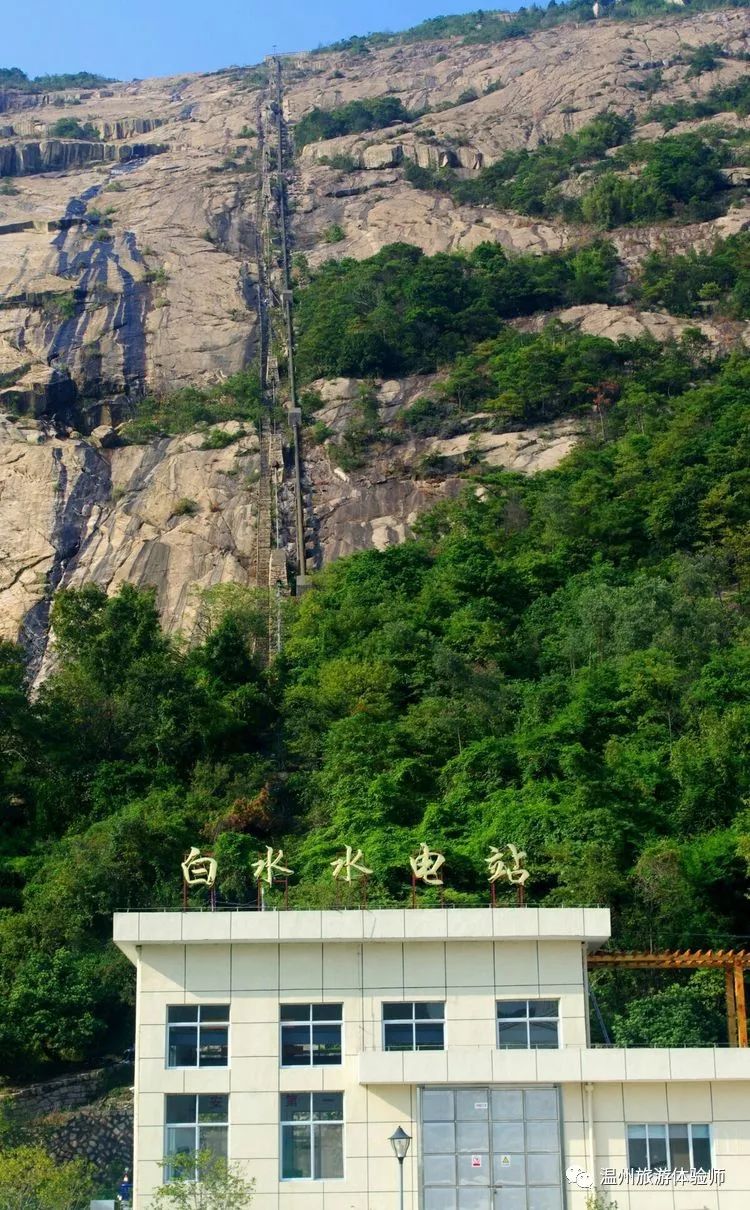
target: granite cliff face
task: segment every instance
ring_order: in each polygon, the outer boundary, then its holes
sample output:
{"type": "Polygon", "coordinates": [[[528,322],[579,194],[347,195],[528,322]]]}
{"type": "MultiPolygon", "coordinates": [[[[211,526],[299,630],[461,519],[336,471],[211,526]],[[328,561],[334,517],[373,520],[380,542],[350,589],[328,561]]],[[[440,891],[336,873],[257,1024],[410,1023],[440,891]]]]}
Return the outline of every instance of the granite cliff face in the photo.
{"type": "MultiPolygon", "coordinates": [[[[0,627],[7,638],[21,633],[38,662],[43,658],[51,594],[60,586],[93,581],[114,590],[124,579],[155,586],[167,629],[191,632],[199,589],[220,582],[257,583],[259,533],[267,505],[257,485],[269,462],[256,434],[217,427],[233,444],[211,449],[205,431],[125,446],[111,429],[129,416],[143,394],[214,385],[254,362],[263,344],[262,266],[276,262],[265,223],[272,192],[262,132],[274,110],[269,65],[198,76],[140,81],[77,94],[0,93],[0,437],[0,627]],[[99,139],[54,138],[55,123],[72,115],[96,128],[99,139]]],[[[426,114],[410,125],[309,144],[296,159],[288,194],[293,206],[291,244],[314,267],[331,256],[362,258],[399,239],[430,252],[471,248],[489,239],[514,252],[540,253],[573,246],[591,237],[581,229],[480,207],[457,206],[448,196],[413,189],[404,176],[404,164],[449,165],[469,177],[510,147],[532,147],[584,124],[605,106],[642,116],[651,102],[643,83],[658,68],[661,101],[703,94],[716,82],[712,73],[689,78],[684,54],[714,42],[726,50],[720,81],[728,83],[745,73],[750,19],[741,9],[655,18],[634,25],[605,19],[488,45],[463,45],[459,39],[385,46],[365,54],[334,52],[295,55],[284,60],[285,116],[291,128],[308,110],[389,93],[426,114]],[[343,238],[329,243],[331,225],[340,227],[343,238]]],[[[461,489],[466,456],[528,473],[557,464],[580,438],[580,421],[503,434],[468,416],[449,438],[412,438],[392,449],[378,447],[359,470],[346,472],[336,462],[336,439],[347,425],[358,383],[318,383],[325,440],[305,433],[306,538],[312,567],[352,551],[403,540],[421,512],[461,489]]],[[[627,271],[657,246],[699,247],[750,224],[747,201],[712,223],[615,231],[611,235],[627,271]]],[[[561,312],[561,320],[604,335],[649,333],[666,339],[687,325],[671,316],[600,305],[561,312]]],[[[379,414],[385,422],[425,390],[423,379],[375,384],[379,414]]],[[[701,325],[711,342],[727,347],[747,334],[743,325],[716,325],[708,319],[701,325]]],[[[523,321],[532,330],[544,317],[523,321]]]]}

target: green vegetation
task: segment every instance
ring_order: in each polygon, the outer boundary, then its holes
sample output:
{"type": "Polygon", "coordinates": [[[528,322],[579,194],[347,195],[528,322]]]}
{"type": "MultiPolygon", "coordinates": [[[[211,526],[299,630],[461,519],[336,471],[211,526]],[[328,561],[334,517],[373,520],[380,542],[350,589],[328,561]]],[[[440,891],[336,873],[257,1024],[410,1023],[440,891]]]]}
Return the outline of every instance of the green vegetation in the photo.
{"type": "Polygon", "coordinates": [[[96,140],[101,137],[98,129],[90,122],[82,124],[73,118],[60,118],[50,126],[48,134],[52,137],[85,140],[96,140]]]}
{"type": "Polygon", "coordinates": [[[18,68],[0,68],[0,89],[12,89],[24,92],[36,93],[69,89],[82,89],[97,88],[117,81],[94,73],[87,72],[51,74],[30,78],[18,68]]]}
{"type": "Polygon", "coordinates": [[[695,100],[683,100],[655,106],[649,112],[647,119],[658,121],[669,127],[681,121],[688,121],[712,116],[725,112],[734,112],[743,117],[750,115],[750,76],[746,76],[732,84],[723,86],[718,85],[711,89],[705,97],[695,100]]]}
{"type": "MultiPolygon", "coordinates": [[[[352,37],[318,49],[322,51],[349,51],[355,54],[366,54],[372,48],[384,45],[440,40],[450,37],[461,38],[464,44],[498,42],[526,36],[538,30],[553,28],[563,24],[593,21],[592,7],[586,0],[570,0],[566,4],[554,1],[545,7],[522,7],[517,12],[477,10],[470,13],[432,18],[399,33],[382,32],[352,37]]],[[[674,18],[681,14],[665,0],[621,0],[616,4],[605,4],[606,15],[623,22],[658,14],[667,14],[674,18]]],[[[745,6],[744,0],[691,0],[690,11],[745,6]]]]}
{"type": "Polygon", "coordinates": [[[180,1153],[167,1159],[163,1166],[169,1174],[167,1181],[156,1190],[153,1200],[156,1210],[246,1210],[250,1207],[254,1190],[254,1181],[245,1181],[237,1166],[231,1165],[208,1149],[193,1153],[180,1153]]]}
{"type": "Polygon", "coordinates": [[[708,310],[729,318],[750,319],[750,233],[742,232],[725,239],[718,239],[712,249],[704,252],[691,251],[684,255],[655,252],[645,258],[636,290],[638,299],[646,306],[659,306],[676,315],[699,315],[708,310]]]}
{"type": "Polygon", "coordinates": [[[430,170],[408,162],[405,176],[415,187],[448,192],[460,203],[489,205],[535,216],[561,216],[569,221],[584,221],[605,230],[623,224],[653,222],[674,216],[691,221],[708,219],[721,213],[729,185],[719,169],[733,162],[733,146],[716,131],[710,140],[695,133],[666,137],[658,141],[630,141],[634,126],[633,119],[605,111],[577,132],[532,151],[518,149],[506,152],[498,161],[467,181],[450,169],[430,170]],[[580,197],[569,197],[560,188],[560,184],[586,170],[593,179],[580,197]],[[605,154],[616,147],[615,155],[605,154]]]}
{"type": "Polygon", "coordinates": [[[171,517],[190,516],[195,515],[199,510],[199,505],[194,499],[183,497],[176,501],[171,512],[171,517]]]}
{"type": "Polygon", "coordinates": [[[150,440],[155,436],[185,433],[203,425],[215,424],[229,420],[245,420],[257,424],[261,408],[260,384],[257,371],[247,370],[234,375],[215,387],[204,389],[189,387],[160,397],[150,396],[139,403],[135,417],[124,425],[121,431],[123,438],[131,443],[138,443],[150,440]]]}
{"type": "Polygon", "coordinates": [[[681,345],[662,347],[651,338],[611,340],[582,333],[551,321],[538,336],[519,332],[510,327],[458,358],[445,378],[401,415],[399,423],[418,436],[452,436],[456,431],[456,419],[473,412],[490,413],[492,427],[543,422],[570,415],[594,416],[604,424],[614,402],[634,388],[663,396],[686,385],[702,373],[701,360],[693,357],[697,337],[691,336],[681,345]]]}
{"type": "Polygon", "coordinates": [[[48,1154],[38,1145],[0,1148],[0,1210],[88,1210],[90,1200],[97,1192],[91,1169],[84,1161],[61,1162],[48,1154]]]}
{"type": "Polygon", "coordinates": [[[384,127],[396,122],[410,122],[414,116],[404,106],[400,99],[391,95],[352,101],[338,108],[327,110],[316,107],[302,117],[294,128],[295,144],[298,150],[310,143],[352,133],[360,133],[384,127]]]}
{"type": "Polygon", "coordinates": [[[298,361],[301,376],[309,380],[324,375],[392,375],[433,370],[480,340],[496,335],[504,319],[559,305],[610,300],[617,261],[612,247],[601,243],[577,252],[509,258],[498,244],[483,244],[468,255],[452,254],[424,255],[416,246],[393,243],[365,261],[344,260],[324,264],[300,295],[297,311],[299,324],[298,361]]]}
{"type": "Polygon", "coordinates": [[[46,300],[44,306],[45,313],[61,320],[66,320],[72,318],[78,313],[79,305],[73,292],[68,293],[53,295],[46,300]]]}
{"type": "Polygon", "coordinates": [[[323,238],[326,243],[335,243],[342,242],[345,238],[345,233],[340,224],[333,224],[324,231],[323,238]]]}
{"type": "MultiPolygon", "coordinates": [[[[323,573],[289,619],[284,654],[266,674],[251,654],[263,617],[243,589],[214,594],[201,606],[198,643],[190,648],[162,635],[151,595],[126,587],[110,600],[96,587],[59,593],[52,612],[59,662],[33,703],[24,694],[22,654],[10,644],[0,645],[0,861],[3,869],[0,954],[5,1010],[0,1021],[0,1072],[26,1076],[98,1056],[130,1040],[131,970],[108,942],[112,910],[177,906],[179,857],[191,843],[210,843],[219,858],[219,894],[238,903],[252,900],[251,859],[270,838],[284,846],[297,873],[291,900],[303,907],[330,903],[329,860],[343,843],[361,844],[372,869],[371,903],[392,904],[409,897],[408,854],[422,838],[446,852],[449,902],[481,903],[486,849],[508,836],[529,852],[531,901],[548,904],[608,903],[613,907],[617,945],[724,946],[745,929],[750,840],[750,666],[748,662],[750,357],[713,358],[697,337],[661,347],[650,341],[612,343],[553,327],[536,337],[503,331],[457,361],[445,387],[456,411],[482,406],[501,415],[552,417],[569,408],[591,416],[590,437],[558,469],[529,478],[472,466],[470,491],[423,517],[417,542],[341,560],[323,573]]],[[[721,989],[695,976],[655,995],[650,975],[596,980],[605,1017],[617,1038],[632,1042],[722,1038],[721,989]]],[[[365,442],[376,415],[375,396],[364,383],[355,418],[365,442]]]]}

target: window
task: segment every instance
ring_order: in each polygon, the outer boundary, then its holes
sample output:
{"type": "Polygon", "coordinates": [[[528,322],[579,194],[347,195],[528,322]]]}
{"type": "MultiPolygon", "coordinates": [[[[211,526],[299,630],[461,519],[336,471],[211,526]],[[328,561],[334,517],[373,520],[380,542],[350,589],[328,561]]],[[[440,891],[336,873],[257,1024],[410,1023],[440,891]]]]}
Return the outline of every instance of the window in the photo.
{"type": "Polygon", "coordinates": [[[188,1006],[172,1006],[168,1008],[167,1041],[167,1067],[228,1066],[228,1031],[229,1005],[193,1005],[188,1006]]]}
{"type": "Polygon", "coordinates": [[[675,1169],[702,1169],[707,1172],[712,1168],[710,1130],[708,1124],[645,1124],[628,1126],[628,1166],[630,1170],[675,1169]]]}
{"type": "Polygon", "coordinates": [[[281,1063],[282,1067],[318,1065],[339,1065],[341,1061],[341,1036],[342,1004],[295,1004],[280,1006],[281,1028],[281,1063]]]}
{"type": "Polygon", "coordinates": [[[383,1027],[384,1037],[383,1044],[386,1051],[409,1051],[444,1050],[444,1004],[440,1002],[408,1002],[404,1003],[383,1003],[383,1027]]]}
{"type": "Polygon", "coordinates": [[[331,1179],[343,1177],[343,1094],[334,1092],[286,1093],[281,1095],[281,1124],[282,1138],[281,1179],[331,1179]]]}
{"type": "MultiPolygon", "coordinates": [[[[207,1150],[220,1157],[227,1158],[228,1118],[228,1095],[200,1094],[196,1095],[168,1094],[165,1099],[166,1103],[165,1122],[166,1126],[165,1153],[167,1157],[207,1150]]],[[[172,1179],[173,1171],[167,1166],[165,1170],[165,1180],[172,1179]]]]}
{"type": "Polygon", "coordinates": [[[559,1048],[559,1000],[508,1000],[497,1002],[498,1038],[498,1047],[520,1049],[559,1048]]]}

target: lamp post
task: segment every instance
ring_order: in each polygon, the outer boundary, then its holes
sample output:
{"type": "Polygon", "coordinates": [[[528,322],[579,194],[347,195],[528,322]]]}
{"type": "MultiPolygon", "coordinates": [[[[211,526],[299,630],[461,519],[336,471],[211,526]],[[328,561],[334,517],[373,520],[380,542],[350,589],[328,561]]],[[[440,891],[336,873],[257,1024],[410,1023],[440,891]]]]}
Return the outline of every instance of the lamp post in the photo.
{"type": "Polygon", "coordinates": [[[399,1125],[390,1137],[390,1141],[395,1155],[399,1164],[399,1183],[400,1197],[399,1204],[400,1210],[404,1210],[404,1183],[403,1166],[411,1141],[411,1136],[407,1133],[399,1125]]]}

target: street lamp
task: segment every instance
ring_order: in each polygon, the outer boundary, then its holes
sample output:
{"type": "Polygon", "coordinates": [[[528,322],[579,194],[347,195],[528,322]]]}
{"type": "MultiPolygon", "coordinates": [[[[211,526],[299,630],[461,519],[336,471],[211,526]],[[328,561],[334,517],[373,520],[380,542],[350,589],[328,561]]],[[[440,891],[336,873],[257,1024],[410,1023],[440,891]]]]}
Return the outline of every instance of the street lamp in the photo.
{"type": "Polygon", "coordinates": [[[407,1133],[399,1126],[390,1137],[390,1141],[395,1155],[399,1164],[399,1168],[400,1210],[404,1210],[404,1185],[403,1166],[411,1141],[411,1136],[407,1133]]]}

